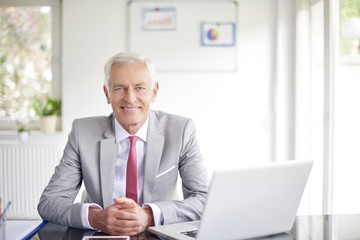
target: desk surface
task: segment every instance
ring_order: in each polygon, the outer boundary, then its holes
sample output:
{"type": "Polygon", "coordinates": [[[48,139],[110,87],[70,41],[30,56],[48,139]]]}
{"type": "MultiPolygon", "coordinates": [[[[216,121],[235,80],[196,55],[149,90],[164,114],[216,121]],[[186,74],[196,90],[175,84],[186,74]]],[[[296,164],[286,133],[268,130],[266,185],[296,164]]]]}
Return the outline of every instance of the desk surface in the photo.
{"type": "MultiPolygon", "coordinates": [[[[298,216],[295,221],[293,226],[290,232],[266,238],[262,238],[260,239],[285,240],[307,240],[311,239],[328,240],[343,240],[360,239],[360,215],[325,215],[323,216],[298,216]]],[[[94,231],[67,227],[49,223],[42,227],[37,234],[31,239],[34,240],[38,239],[45,240],[76,240],[81,240],[84,235],[91,235],[94,231]]],[[[160,239],[157,236],[147,232],[145,232],[131,238],[131,240],[156,240],[160,239]]]]}

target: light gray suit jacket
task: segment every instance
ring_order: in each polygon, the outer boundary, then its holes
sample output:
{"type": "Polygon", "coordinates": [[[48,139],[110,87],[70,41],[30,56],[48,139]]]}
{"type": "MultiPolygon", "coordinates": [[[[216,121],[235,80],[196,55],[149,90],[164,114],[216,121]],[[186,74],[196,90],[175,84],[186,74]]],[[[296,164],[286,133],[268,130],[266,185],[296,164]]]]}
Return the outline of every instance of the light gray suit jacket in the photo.
{"type": "MultiPolygon", "coordinates": [[[[154,203],[160,207],[164,218],[164,224],[186,221],[197,220],[201,217],[207,193],[209,182],[209,177],[203,161],[195,134],[195,127],[192,120],[163,112],[149,110],[149,124],[146,149],[143,196],[145,203],[154,203]],[[170,201],[171,195],[176,187],[178,172],[182,180],[182,185],[184,200],[178,201],[170,201]]],[[[38,207],[39,214],[45,220],[64,225],[83,228],[81,220],[81,207],[83,203],[73,203],[83,181],[87,192],[87,197],[85,202],[96,203],[105,208],[112,204],[112,200],[117,145],[115,141],[114,118],[112,113],[109,117],[94,117],[75,120],[65,148],[63,156],[41,198],[38,207]]]]}

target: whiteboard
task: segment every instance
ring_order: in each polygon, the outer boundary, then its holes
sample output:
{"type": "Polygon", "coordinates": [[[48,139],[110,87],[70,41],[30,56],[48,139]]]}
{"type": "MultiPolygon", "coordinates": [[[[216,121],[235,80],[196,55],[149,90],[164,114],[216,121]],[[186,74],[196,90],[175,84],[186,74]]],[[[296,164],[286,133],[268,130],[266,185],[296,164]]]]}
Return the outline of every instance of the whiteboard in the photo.
{"type": "Polygon", "coordinates": [[[237,23],[237,4],[233,1],[166,1],[152,2],[133,1],[128,3],[128,22],[127,51],[136,52],[144,55],[154,61],[157,71],[198,71],[202,72],[217,71],[235,71],[237,66],[237,53],[236,49],[237,45],[236,29],[237,23]]]}

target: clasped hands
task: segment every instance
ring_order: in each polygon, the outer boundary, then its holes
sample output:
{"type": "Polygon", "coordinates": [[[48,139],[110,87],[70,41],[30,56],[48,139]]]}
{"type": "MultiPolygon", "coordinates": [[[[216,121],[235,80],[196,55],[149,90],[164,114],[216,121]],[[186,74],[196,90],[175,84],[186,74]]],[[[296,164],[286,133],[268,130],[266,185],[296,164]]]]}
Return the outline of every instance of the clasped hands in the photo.
{"type": "Polygon", "coordinates": [[[102,231],[111,235],[123,235],[132,236],[137,234],[146,230],[147,227],[155,225],[154,224],[153,216],[151,208],[142,208],[131,199],[124,197],[120,197],[118,198],[114,198],[114,204],[104,209],[89,209],[89,222],[91,226],[102,231]]]}

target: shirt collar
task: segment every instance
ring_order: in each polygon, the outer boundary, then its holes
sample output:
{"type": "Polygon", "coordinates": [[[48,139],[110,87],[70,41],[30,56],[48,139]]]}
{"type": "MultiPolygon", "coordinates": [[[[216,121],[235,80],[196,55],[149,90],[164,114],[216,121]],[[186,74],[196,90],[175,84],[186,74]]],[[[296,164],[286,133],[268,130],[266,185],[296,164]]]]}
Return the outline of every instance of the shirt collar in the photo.
{"type": "Polygon", "coordinates": [[[145,143],[147,139],[148,123],[148,117],[145,122],[138,131],[138,132],[133,135],[130,134],[122,127],[114,116],[115,131],[116,143],[118,143],[127,138],[130,136],[136,136],[143,140],[145,143]]]}

